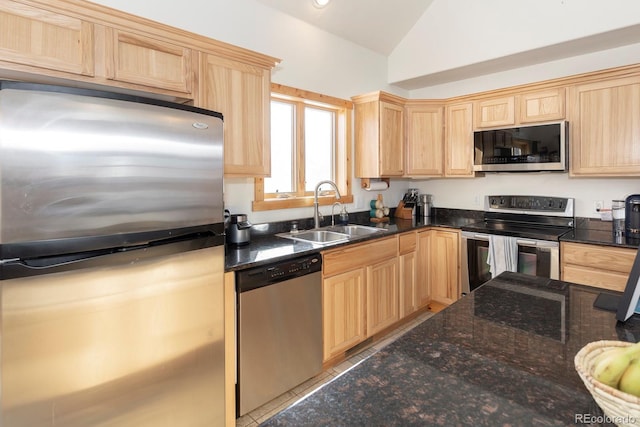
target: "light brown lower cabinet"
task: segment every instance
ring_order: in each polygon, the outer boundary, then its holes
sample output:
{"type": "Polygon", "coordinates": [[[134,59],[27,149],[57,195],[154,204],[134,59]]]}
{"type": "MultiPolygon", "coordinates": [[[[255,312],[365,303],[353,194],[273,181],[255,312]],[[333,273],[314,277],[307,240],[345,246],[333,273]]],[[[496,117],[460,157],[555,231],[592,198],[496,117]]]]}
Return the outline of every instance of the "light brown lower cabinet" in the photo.
{"type": "Polygon", "coordinates": [[[437,228],[418,232],[418,249],[417,253],[418,259],[416,293],[418,307],[422,307],[433,301],[446,305],[453,303],[460,297],[460,234],[457,230],[453,230],[437,228]]]}
{"type": "Polygon", "coordinates": [[[341,353],[365,339],[365,311],[364,286],[365,278],[364,267],[352,270],[323,279],[323,360],[327,360],[333,356],[341,353]]]}
{"type": "Polygon", "coordinates": [[[636,255],[635,249],[566,242],[561,242],[560,250],[561,262],[561,280],[623,292],[636,255]]]}
{"type": "Polygon", "coordinates": [[[399,318],[398,275],[398,241],[396,235],[381,239],[323,252],[323,361],[341,354],[373,334],[396,322],[399,318]]]}
{"type": "Polygon", "coordinates": [[[430,294],[431,300],[447,305],[457,301],[460,295],[460,258],[459,245],[460,233],[457,231],[451,231],[436,229],[430,231],[432,234],[430,255],[431,267],[429,272],[430,280],[430,294]]]}
{"type": "Polygon", "coordinates": [[[366,311],[367,315],[366,332],[367,337],[379,332],[395,323],[399,320],[399,299],[398,276],[398,260],[396,256],[394,258],[366,267],[366,311]]]}
{"type": "Polygon", "coordinates": [[[460,293],[459,252],[459,234],[458,230],[437,228],[409,232],[335,249],[323,251],[323,358],[325,362],[343,353],[369,337],[389,327],[434,301],[447,305],[457,300],[460,293]]]}

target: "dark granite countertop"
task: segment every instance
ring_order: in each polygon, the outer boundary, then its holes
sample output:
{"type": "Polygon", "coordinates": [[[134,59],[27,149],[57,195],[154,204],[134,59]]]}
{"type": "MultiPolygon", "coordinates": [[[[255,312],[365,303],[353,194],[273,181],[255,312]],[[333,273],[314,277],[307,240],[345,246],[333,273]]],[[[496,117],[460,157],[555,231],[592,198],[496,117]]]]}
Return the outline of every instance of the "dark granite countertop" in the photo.
{"type": "Polygon", "coordinates": [[[585,229],[577,228],[560,237],[560,241],[591,244],[637,249],[640,245],[640,239],[627,237],[623,236],[619,237],[615,236],[611,230],[585,229]]]}
{"type": "Polygon", "coordinates": [[[578,416],[598,416],[602,414],[574,369],[574,356],[586,343],[604,339],[640,341],[640,319],[636,314],[624,324],[617,324],[614,313],[595,309],[591,305],[601,290],[569,283],[514,273],[504,273],[412,329],[394,342],[315,392],[265,422],[263,426],[370,426],[453,425],[491,426],[504,425],[575,425],[578,416]]]}
{"type": "MultiPolygon", "coordinates": [[[[358,243],[412,230],[428,227],[442,227],[459,229],[464,226],[483,219],[472,213],[465,216],[468,211],[458,212],[454,210],[442,210],[426,221],[422,219],[411,219],[405,220],[391,217],[388,223],[375,223],[369,222],[368,217],[354,217],[350,223],[384,228],[386,232],[366,237],[340,244],[322,247],[308,243],[288,239],[276,236],[275,234],[286,230],[270,230],[263,234],[252,235],[251,242],[247,245],[236,247],[228,245],[226,249],[225,264],[225,271],[235,271],[265,264],[297,256],[302,256],[341,246],[358,243]]],[[[300,227],[303,229],[311,227],[300,227]]]]}

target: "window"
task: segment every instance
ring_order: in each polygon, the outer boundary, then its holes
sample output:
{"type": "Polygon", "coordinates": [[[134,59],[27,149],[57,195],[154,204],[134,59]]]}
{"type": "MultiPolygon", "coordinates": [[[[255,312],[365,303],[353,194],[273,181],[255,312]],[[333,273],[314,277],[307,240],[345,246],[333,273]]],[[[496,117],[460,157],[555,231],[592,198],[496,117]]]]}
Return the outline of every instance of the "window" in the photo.
{"type": "MultiPolygon", "coordinates": [[[[272,84],[271,113],[271,177],[255,179],[255,199],[253,205],[254,211],[312,206],[315,187],[318,182],[329,179],[337,184],[342,197],[340,201],[344,203],[352,203],[350,167],[352,102],[279,85],[272,84]]],[[[335,202],[335,193],[327,186],[321,189],[320,205],[327,205],[335,202]]]]}

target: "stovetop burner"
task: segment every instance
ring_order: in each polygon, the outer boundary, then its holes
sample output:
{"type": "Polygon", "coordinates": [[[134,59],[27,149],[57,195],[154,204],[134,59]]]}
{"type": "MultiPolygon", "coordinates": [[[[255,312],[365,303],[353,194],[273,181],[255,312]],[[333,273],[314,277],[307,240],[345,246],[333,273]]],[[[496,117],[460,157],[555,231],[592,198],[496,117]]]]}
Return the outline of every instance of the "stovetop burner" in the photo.
{"type": "Polygon", "coordinates": [[[539,196],[523,196],[506,195],[502,196],[485,196],[485,208],[484,221],[462,227],[462,231],[510,236],[530,239],[556,241],[564,234],[572,230],[574,226],[574,198],[566,198],[539,196]]]}

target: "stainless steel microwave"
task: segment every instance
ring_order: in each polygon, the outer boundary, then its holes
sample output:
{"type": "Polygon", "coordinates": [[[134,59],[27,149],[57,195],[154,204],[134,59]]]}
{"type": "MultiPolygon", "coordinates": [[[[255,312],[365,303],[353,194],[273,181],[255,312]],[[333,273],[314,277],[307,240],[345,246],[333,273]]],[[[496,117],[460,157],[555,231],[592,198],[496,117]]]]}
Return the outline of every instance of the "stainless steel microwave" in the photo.
{"type": "Polygon", "coordinates": [[[526,172],[549,171],[568,171],[568,165],[567,156],[568,124],[567,120],[534,125],[474,131],[474,170],[486,172],[526,172]]]}

